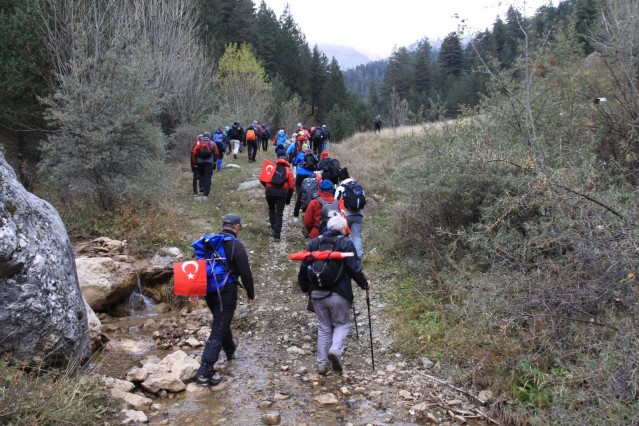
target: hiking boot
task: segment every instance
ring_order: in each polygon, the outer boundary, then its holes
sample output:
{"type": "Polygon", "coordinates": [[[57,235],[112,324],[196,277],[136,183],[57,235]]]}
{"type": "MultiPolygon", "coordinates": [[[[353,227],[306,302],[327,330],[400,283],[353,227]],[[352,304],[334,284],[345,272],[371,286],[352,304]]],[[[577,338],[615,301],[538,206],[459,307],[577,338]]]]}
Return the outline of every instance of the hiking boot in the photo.
{"type": "Polygon", "coordinates": [[[237,154],[234,154],[234,159],[237,159],[237,154]]]}
{"type": "Polygon", "coordinates": [[[318,364],[318,368],[317,373],[320,375],[326,375],[328,370],[328,365],[326,364],[318,364]]]}
{"type": "Polygon", "coordinates": [[[222,381],[222,377],[220,373],[214,370],[211,375],[203,374],[198,373],[195,380],[199,384],[203,386],[214,386],[218,384],[222,381]]]}
{"type": "Polygon", "coordinates": [[[343,372],[343,367],[341,359],[337,352],[335,350],[331,349],[329,352],[328,356],[330,363],[331,361],[333,371],[339,372],[343,372]]]}
{"type": "Polygon", "coordinates": [[[293,221],[294,223],[298,223],[299,221],[299,217],[295,217],[297,216],[293,217],[293,221]]]}

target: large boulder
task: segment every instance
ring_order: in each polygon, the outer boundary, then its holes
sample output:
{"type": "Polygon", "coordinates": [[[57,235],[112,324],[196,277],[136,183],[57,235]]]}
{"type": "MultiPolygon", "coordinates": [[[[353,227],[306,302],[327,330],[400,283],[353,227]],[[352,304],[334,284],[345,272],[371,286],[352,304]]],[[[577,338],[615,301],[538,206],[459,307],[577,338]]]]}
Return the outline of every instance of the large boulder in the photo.
{"type": "Polygon", "coordinates": [[[110,257],[86,257],[82,256],[75,259],[78,277],[82,294],[89,305],[96,312],[106,312],[113,306],[127,298],[135,289],[137,285],[137,275],[135,270],[130,263],[115,260],[110,257]]]}
{"type": "Polygon", "coordinates": [[[83,361],[89,357],[91,352],[87,314],[78,283],[73,252],[65,227],[56,210],[47,202],[28,192],[17,180],[15,173],[0,153],[0,307],[0,351],[23,363],[36,364],[43,362],[47,365],[62,366],[83,361]]]}

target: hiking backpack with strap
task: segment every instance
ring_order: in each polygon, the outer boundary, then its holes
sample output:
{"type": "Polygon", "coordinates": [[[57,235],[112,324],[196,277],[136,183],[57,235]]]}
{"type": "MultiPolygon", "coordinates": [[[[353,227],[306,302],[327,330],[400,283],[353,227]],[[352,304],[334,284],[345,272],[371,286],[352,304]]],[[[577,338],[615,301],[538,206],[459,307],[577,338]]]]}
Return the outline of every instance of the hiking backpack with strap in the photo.
{"type": "Polygon", "coordinates": [[[198,147],[197,154],[198,157],[202,159],[208,159],[212,156],[213,152],[211,141],[209,138],[205,138],[203,139],[202,139],[198,147]]]}
{"type": "Polygon", "coordinates": [[[302,167],[308,170],[312,171],[316,170],[316,168],[318,163],[317,159],[314,154],[310,151],[307,151],[304,156],[304,160],[302,164],[302,167]]]}
{"type": "Polygon", "coordinates": [[[319,189],[319,183],[317,178],[314,174],[312,177],[305,178],[302,182],[301,187],[301,195],[300,193],[301,201],[301,210],[305,211],[309,203],[314,199],[318,197],[319,189]]]}
{"type": "Polygon", "coordinates": [[[215,133],[213,136],[213,141],[216,145],[220,154],[224,154],[223,153],[225,149],[224,138],[222,133],[215,133]]]}
{"type": "Polygon", "coordinates": [[[344,205],[347,209],[352,210],[359,210],[365,207],[366,202],[366,198],[365,193],[361,185],[354,181],[343,184],[344,190],[342,196],[344,201],[344,205]]]}
{"type": "Polygon", "coordinates": [[[249,141],[254,141],[257,139],[256,132],[252,127],[250,128],[248,128],[246,132],[246,140],[249,141]]]}
{"type": "MultiPolygon", "coordinates": [[[[309,263],[307,270],[309,279],[318,289],[329,289],[339,283],[345,272],[344,260],[330,259],[316,259],[309,263]]],[[[318,237],[319,242],[318,251],[327,251],[334,252],[339,245],[339,240],[342,236],[327,237],[322,235],[318,237]]]]}
{"type": "Polygon", "coordinates": [[[324,134],[321,128],[322,127],[316,127],[313,131],[312,135],[312,140],[315,142],[320,142],[324,140],[324,134]]]}
{"type": "Polygon", "coordinates": [[[328,221],[333,217],[341,214],[339,206],[339,201],[336,200],[332,202],[325,200],[321,198],[317,198],[322,207],[320,217],[320,222],[317,227],[320,233],[324,232],[327,226],[328,221]]]}
{"type": "Polygon", "coordinates": [[[273,173],[270,183],[275,186],[282,187],[287,181],[287,168],[285,165],[278,163],[273,173]]]}
{"type": "Polygon", "coordinates": [[[323,158],[317,166],[317,170],[322,170],[322,179],[328,179],[335,183],[339,182],[339,177],[341,168],[339,160],[332,158],[323,158]]]}
{"type": "Polygon", "coordinates": [[[288,138],[285,132],[281,131],[277,133],[277,145],[284,145],[286,142],[288,138]]]}
{"type": "Polygon", "coordinates": [[[221,234],[206,234],[190,245],[194,248],[195,257],[199,260],[207,260],[207,292],[212,291],[218,291],[228,283],[234,282],[238,279],[230,271],[228,259],[223,244],[226,241],[233,241],[233,250],[230,254],[231,259],[234,256],[235,238],[231,235],[219,233],[221,234]]]}

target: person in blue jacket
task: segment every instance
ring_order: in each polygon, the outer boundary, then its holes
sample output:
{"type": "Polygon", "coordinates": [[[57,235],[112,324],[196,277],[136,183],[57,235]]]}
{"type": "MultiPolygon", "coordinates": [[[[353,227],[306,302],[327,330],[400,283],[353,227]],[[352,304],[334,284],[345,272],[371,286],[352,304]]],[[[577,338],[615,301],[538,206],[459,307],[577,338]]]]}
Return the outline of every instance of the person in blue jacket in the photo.
{"type": "Polygon", "coordinates": [[[302,205],[301,188],[302,181],[306,178],[313,176],[314,172],[314,168],[305,164],[304,158],[306,153],[309,152],[309,146],[305,143],[302,148],[293,161],[293,165],[297,167],[297,172],[295,182],[295,188],[297,196],[293,214],[295,223],[299,221],[299,213],[302,205]]]}

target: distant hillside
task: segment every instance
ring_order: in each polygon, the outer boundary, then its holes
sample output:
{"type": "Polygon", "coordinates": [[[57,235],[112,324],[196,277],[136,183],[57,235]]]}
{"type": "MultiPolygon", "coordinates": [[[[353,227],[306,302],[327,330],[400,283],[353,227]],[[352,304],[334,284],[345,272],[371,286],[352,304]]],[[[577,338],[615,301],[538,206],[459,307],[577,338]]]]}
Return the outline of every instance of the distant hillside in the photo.
{"type": "Polygon", "coordinates": [[[331,44],[318,44],[319,49],[329,58],[329,60],[335,57],[342,71],[354,68],[359,65],[381,59],[380,55],[371,55],[363,53],[350,46],[331,44]]]}

